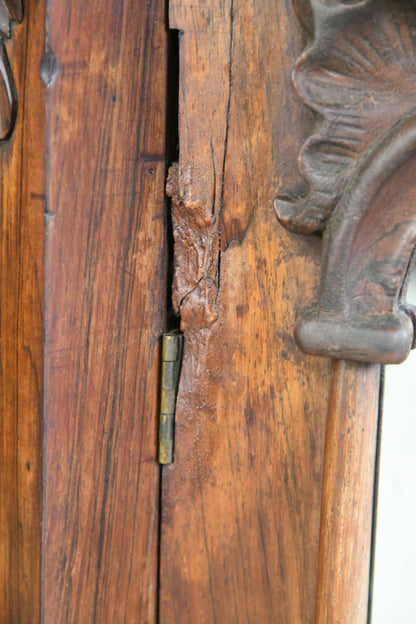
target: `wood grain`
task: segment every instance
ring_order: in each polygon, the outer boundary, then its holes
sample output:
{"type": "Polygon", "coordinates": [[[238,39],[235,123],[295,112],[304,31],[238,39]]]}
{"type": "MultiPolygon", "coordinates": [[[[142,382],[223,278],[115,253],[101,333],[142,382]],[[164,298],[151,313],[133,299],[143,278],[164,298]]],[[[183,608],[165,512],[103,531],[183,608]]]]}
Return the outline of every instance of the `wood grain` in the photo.
{"type": "Polygon", "coordinates": [[[55,56],[56,75],[48,89],[47,117],[48,200],[46,266],[46,363],[43,568],[43,622],[152,623],[156,618],[159,472],[156,460],[159,359],[159,339],[164,322],[166,259],[164,232],[166,34],[164,2],[58,0],[49,4],[49,52],[55,56]]]}
{"type": "Polygon", "coordinates": [[[334,375],[332,383],[328,413],[323,480],[322,505],[316,601],[315,624],[366,624],[368,614],[374,483],[380,372],[379,366],[340,361],[334,363],[334,375]]]}
{"type": "Polygon", "coordinates": [[[180,152],[178,189],[181,236],[195,237],[188,253],[205,247],[207,255],[217,253],[217,273],[209,274],[211,291],[204,286],[208,273],[188,269],[196,264],[182,252],[176,258],[177,284],[201,277],[198,293],[181,300],[182,326],[185,331],[185,350],[177,408],[175,463],[163,472],[160,621],[164,624],[187,622],[233,624],[306,623],[313,622],[319,528],[322,464],[330,370],[329,361],[304,356],[297,348],[292,335],[296,312],[308,304],[318,283],[320,239],[296,237],[283,230],[274,216],[273,201],[283,182],[295,185],[299,181],[292,163],[313,121],[289,85],[293,59],[304,47],[303,35],[290,3],[229,0],[225,2],[171,2],[171,27],[180,28],[180,152]],[[219,246],[210,246],[212,221],[200,217],[214,214],[219,246]],[[212,292],[218,319],[200,313],[210,307],[212,292]]]}
{"type": "Polygon", "coordinates": [[[31,624],[39,621],[40,591],[41,449],[43,343],[43,282],[44,214],[44,143],[45,121],[44,107],[45,95],[38,69],[43,52],[45,24],[43,1],[27,0],[25,7],[25,19],[22,25],[15,26],[12,40],[6,45],[15,79],[18,98],[17,118],[14,133],[9,141],[0,143],[1,196],[0,213],[1,250],[0,271],[0,398],[1,409],[0,433],[0,621],[9,624],[31,624]]]}
{"type": "MultiPolygon", "coordinates": [[[[9,143],[1,145],[0,400],[2,405],[0,463],[0,621],[6,624],[94,622],[152,623],[157,620],[159,473],[156,458],[160,334],[164,328],[167,266],[164,229],[166,42],[164,2],[58,0],[49,3],[46,57],[44,1],[26,0],[24,21],[7,47],[19,98],[17,126],[9,143]],[[43,420],[43,493],[41,489],[41,416],[43,420]]],[[[177,417],[175,464],[164,470],[159,619],[161,623],[310,623],[314,616],[324,438],[331,372],[329,361],[303,355],[292,340],[296,314],[311,301],[318,282],[320,241],[285,233],[273,215],[273,200],[284,183],[295,189],[299,181],[292,164],[314,121],[289,87],[292,63],[305,43],[290,2],[235,0],[187,3],[172,0],[171,26],[181,30],[180,141],[176,208],[181,240],[197,240],[176,257],[176,301],[187,334],[177,417]]],[[[376,374],[348,368],[335,379],[329,413],[338,414],[337,389],[347,386],[358,419],[375,405],[376,374]]],[[[327,574],[320,559],[320,578],[327,574]]]]}

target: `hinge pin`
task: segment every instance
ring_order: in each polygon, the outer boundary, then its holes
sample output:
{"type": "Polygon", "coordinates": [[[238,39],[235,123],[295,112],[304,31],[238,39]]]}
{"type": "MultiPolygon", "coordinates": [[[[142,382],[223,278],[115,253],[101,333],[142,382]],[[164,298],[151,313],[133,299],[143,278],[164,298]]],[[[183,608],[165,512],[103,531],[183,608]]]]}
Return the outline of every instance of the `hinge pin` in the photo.
{"type": "Polygon", "coordinates": [[[176,400],[179,382],[183,347],[183,334],[179,333],[171,333],[163,335],[162,358],[161,391],[160,402],[159,429],[159,439],[158,460],[161,465],[168,465],[173,463],[174,451],[174,438],[175,420],[176,400]]]}

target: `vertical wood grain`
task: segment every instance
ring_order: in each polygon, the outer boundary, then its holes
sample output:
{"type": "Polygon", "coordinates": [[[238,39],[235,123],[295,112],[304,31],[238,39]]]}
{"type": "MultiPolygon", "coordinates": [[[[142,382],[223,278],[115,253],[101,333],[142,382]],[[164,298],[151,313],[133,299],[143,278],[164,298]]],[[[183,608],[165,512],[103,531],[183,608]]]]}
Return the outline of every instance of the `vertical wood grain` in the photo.
{"type": "Polygon", "coordinates": [[[292,340],[296,313],[311,303],[319,279],[320,239],[292,236],[277,223],[272,204],[282,184],[300,184],[293,162],[313,121],[291,86],[292,63],[306,44],[290,2],[238,0],[187,3],[171,0],[171,26],[180,29],[180,140],[179,181],[174,203],[183,240],[192,240],[188,261],[184,244],[176,258],[177,283],[191,285],[192,275],[197,285],[188,294],[182,290],[182,326],[185,331],[185,350],[177,408],[175,463],[163,471],[161,566],[161,623],[282,624],[311,623],[314,615],[323,453],[328,396],[331,375],[329,361],[304,356],[292,340]],[[201,262],[201,275],[189,274],[197,251],[203,248],[209,254],[218,253],[217,274],[209,274],[201,262]],[[207,244],[212,231],[212,213],[220,244],[207,244]],[[214,302],[217,314],[200,314],[214,302]]]}
{"type": "Polygon", "coordinates": [[[371,547],[377,430],[380,366],[341,361],[335,362],[328,412],[323,480],[322,504],[315,619],[315,624],[366,624],[368,615],[371,547]]]}
{"type": "Polygon", "coordinates": [[[0,621],[9,624],[31,624],[39,621],[40,591],[41,449],[43,343],[44,154],[45,114],[45,91],[39,75],[39,66],[44,48],[45,19],[44,0],[26,0],[23,24],[14,26],[13,39],[6,45],[15,79],[18,101],[18,111],[15,129],[11,139],[0,144],[0,247],[0,406],[0,621]]]}
{"type": "Polygon", "coordinates": [[[48,199],[46,269],[46,385],[44,450],[43,620],[46,624],[71,622],[148,623],[156,621],[158,500],[159,468],[156,461],[159,343],[164,321],[166,267],[164,237],[165,121],[166,45],[164,1],[51,0],[49,8],[49,45],[56,58],[57,75],[48,90],[47,119],[48,199]]]}

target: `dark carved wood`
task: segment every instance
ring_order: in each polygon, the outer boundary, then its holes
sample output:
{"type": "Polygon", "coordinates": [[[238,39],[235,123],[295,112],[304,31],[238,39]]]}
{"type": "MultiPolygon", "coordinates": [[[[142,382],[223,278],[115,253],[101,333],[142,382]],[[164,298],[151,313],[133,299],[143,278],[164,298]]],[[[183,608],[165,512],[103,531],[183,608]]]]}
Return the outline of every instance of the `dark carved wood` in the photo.
{"type": "Polygon", "coordinates": [[[23,11],[22,2],[19,0],[0,0],[0,33],[3,38],[10,38],[11,34],[11,21],[21,21],[23,15],[23,11]]]}
{"type": "Polygon", "coordinates": [[[295,0],[295,9],[302,24],[314,37],[296,64],[294,75],[295,87],[305,103],[321,116],[319,128],[306,142],[301,151],[299,162],[300,172],[310,188],[304,198],[297,193],[282,193],[276,201],[276,212],[281,223],[291,231],[306,234],[323,230],[323,263],[319,303],[298,322],[295,333],[299,346],[307,353],[345,359],[384,363],[399,363],[406,358],[413,342],[415,313],[405,301],[405,277],[416,241],[416,189],[413,183],[416,171],[416,3],[410,0],[366,0],[343,2],[336,0],[295,0]]]}
{"type": "Polygon", "coordinates": [[[13,76],[8,59],[3,41],[11,37],[11,25],[13,21],[21,21],[23,13],[22,1],[18,0],[0,0],[0,141],[8,138],[13,129],[17,110],[17,102],[16,91],[13,76]]]}

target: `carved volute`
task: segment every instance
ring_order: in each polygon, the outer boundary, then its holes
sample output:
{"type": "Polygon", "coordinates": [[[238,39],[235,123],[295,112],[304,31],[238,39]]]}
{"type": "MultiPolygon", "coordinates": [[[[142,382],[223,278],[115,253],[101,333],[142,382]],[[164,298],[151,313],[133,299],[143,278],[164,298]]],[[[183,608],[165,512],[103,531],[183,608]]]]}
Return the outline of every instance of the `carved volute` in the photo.
{"type": "Polygon", "coordinates": [[[11,27],[13,21],[21,21],[23,13],[22,1],[18,0],[0,0],[0,141],[8,138],[13,129],[17,110],[17,99],[14,81],[3,40],[10,38],[12,32],[11,27]]]}
{"type": "Polygon", "coordinates": [[[300,172],[310,189],[304,198],[292,193],[282,193],[276,201],[276,212],[281,223],[291,231],[303,234],[324,231],[321,288],[318,304],[298,321],[296,336],[299,346],[308,353],[346,359],[385,363],[397,363],[405,359],[413,343],[415,311],[404,301],[405,277],[416,242],[416,186],[414,182],[416,170],[416,3],[411,0],[366,0],[343,2],[336,0],[296,0],[295,9],[301,22],[310,34],[311,40],[295,66],[293,83],[302,99],[318,116],[318,128],[303,146],[299,159],[300,172]]]}

